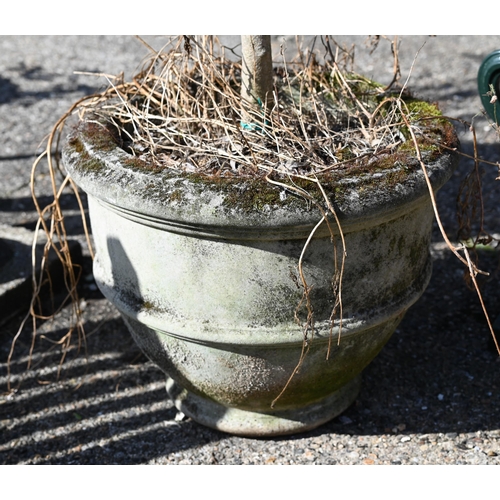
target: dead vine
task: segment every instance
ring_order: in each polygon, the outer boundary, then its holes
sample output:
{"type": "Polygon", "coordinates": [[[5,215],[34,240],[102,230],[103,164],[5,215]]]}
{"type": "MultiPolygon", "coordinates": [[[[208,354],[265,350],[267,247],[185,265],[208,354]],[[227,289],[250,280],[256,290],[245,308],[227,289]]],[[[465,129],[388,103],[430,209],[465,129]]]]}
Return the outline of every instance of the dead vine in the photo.
{"type": "MultiPolygon", "coordinates": [[[[453,245],[449,239],[445,231],[440,218],[434,193],[421,152],[418,142],[413,129],[404,112],[401,114],[408,127],[415,150],[419,162],[427,184],[432,205],[437,223],[443,239],[454,255],[467,267],[476,292],[491,335],[498,353],[500,356],[500,348],[491,322],[479,287],[476,278],[477,274],[488,274],[483,271],[479,270],[470,258],[469,252],[467,248],[463,243],[458,246],[453,245]],[[464,258],[459,252],[464,251],[464,258]]],[[[474,140],[474,144],[475,160],[477,157],[477,144],[474,130],[472,128],[474,140]]],[[[482,211],[481,209],[481,229],[482,227],[482,211]]],[[[475,163],[477,167],[477,161],[475,163]]]]}
{"type": "Polygon", "coordinates": [[[69,241],[64,222],[64,215],[60,203],[62,193],[69,185],[77,201],[82,219],[83,228],[92,257],[93,253],[83,205],[78,189],[69,176],[65,175],[61,183],[57,179],[57,175],[60,171],[57,159],[51,151],[58,151],[62,131],[67,118],[86,100],[94,97],[90,96],[77,101],[58,121],[54,126],[48,138],[45,150],[35,161],[32,168],[30,179],[30,187],[35,207],[39,217],[34,233],[34,238],[32,248],[32,282],[33,292],[28,312],[21,323],[12,341],[7,361],[7,389],[10,393],[13,389],[11,382],[11,363],[16,344],[28,320],[32,321],[31,343],[26,370],[30,370],[32,363],[32,357],[38,335],[38,322],[52,319],[69,303],[71,307],[72,318],[68,331],[54,343],[60,346],[61,352],[58,370],[58,378],[67,355],[73,344],[73,333],[77,333],[77,346],[78,352],[83,347],[86,354],[86,338],[82,320],[82,312],[80,308],[80,299],[77,287],[81,274],[81,269],[74,263],[70,252],[69,241]],[[47,271],[47,263],[51,250],[55,253],[62,265],[67,296],[54,312],[48,315],[42,313],[41,302],[41,289],[49,282],[50,289],[50,275],[47,271]],[[42,208],[39,203],[36,193],[36,175],[39,164],[46,158],[51,182],[53,201],[42,208]],[[36,246],[41,232],[45,235],[46,239],[37,276],[36,246]]]}

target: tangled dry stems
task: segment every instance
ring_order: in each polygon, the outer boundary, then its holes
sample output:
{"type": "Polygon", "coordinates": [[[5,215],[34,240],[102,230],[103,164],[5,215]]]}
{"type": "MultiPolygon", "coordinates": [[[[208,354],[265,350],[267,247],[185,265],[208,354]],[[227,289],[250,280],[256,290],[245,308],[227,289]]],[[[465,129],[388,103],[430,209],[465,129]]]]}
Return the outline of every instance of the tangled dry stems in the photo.
{"type": "Polygon", "coordinates": [[[80,110],[82,118],[90,113],[97,118],[113,123],[120,130],[124,148],[134,156],[157,169],[165,168],[224,176],[245,176],[264,175],[272,171],[288,174],[312,175],[341,166],[356,159],[391,151],[406,140],[402,131],[404,125],[397,103],[399,97],[386,88],[357,75],[344,72],[340,66],[341,52],[326,41],[326,59],[320,64],[313,52],[304,54],[289,64],[283,54],[275,73],[275,89],[267,106],[262,105],[262,112],[253,113],[253,122],[243,133],[240,88],[241,63],[227,59],[223,46],[218,48],[211,39],[201,41],[186,37],[164,52],[155,53],[131,82],[113,81],[107,91],[84,104],[80,110]]]}

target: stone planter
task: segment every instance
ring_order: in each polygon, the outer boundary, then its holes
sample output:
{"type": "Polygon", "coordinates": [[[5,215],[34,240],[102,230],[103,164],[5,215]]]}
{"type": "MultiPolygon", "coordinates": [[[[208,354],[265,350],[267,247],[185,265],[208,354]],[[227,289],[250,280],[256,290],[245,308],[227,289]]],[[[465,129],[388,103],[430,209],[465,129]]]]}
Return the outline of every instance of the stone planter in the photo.
{"type": "MultiPolygon", "coordinates": [[[[76,183],[87,192],[96,253],[93,273],[102,292],[120,311],[133,336],[145,353],[167,374],[167,389],[178,409],[202,424],[227,432],[250,436],[282,435],[312,429],[340,414],[354,401],[360,388],[361,372],[383,347],[408,309],[422,294],[432,273],[429,247],[433,214],[425,181],[418,165],[380,169],[354,177],[348,176],[325,180],[336,195],[331,197],[341,220],[347,251],[342,296],[344,313],[342,335],[337,346],[338,320],[333,331],[332,353],[327,361],[326,355],[330,334],[330,316],[334,301],[331,282],[334,271],[333,247],[326,223],[319,226],[304,256],[304,273],[311,290],[315,332],[303,364],[273,408],[271,404],[284,387],[298,363],[303,346],[303,330],[293,318],[303,292],[297,284],[297,263],[307,237],[321,218],[318,210],[299,196],[283,193],[263,180],[207,180],[200,176],[149,172],[113,142],[112,135],[93,126],[81,126],[68,141],[63,153],[64,164],[76,183]]],[[[429,174],[435,191],[449,178],[455,165],[455,156],[445,153],[429,164],[429,174]]],[[[336,238],[339,253],[341,238],[336,238]]]]}

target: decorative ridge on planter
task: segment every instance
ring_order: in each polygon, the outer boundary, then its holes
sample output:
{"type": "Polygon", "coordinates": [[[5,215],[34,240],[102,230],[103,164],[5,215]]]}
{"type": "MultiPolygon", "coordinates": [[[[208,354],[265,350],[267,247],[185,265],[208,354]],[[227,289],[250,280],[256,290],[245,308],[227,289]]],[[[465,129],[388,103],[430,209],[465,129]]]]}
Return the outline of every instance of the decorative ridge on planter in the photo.
{"type": "MultiPolygon", "coordinates": [[[[258,324],[259,336],[251,337],[257,325],[238,325],[218,324],[215,329],[208,324],[200,324],[198,320],[190,320],[185,317],[179,317],[160,304],[145,297],[133,297],[117,293],[116,286],[100,283],[100,288],[104,296],[114,304],[120,312],[158,332],[170,335],[180,340],[188,340],[201,344],[238,344],[263,346],[272,344],[279,347],[295,346],[303,341],[303,332],[295,323],[268,325],[258,324]],[[167,322],[170,330],[164,330],[167,322]]],[[[368,310],[353,317],[345,316],[342,322],[342,340],[364,331],[368,322],[374,327],[402,314],[420,298],[430,279],[432,268],[431,263],[429,259],[420,276],[402,293],[396,296],[393,301],[373,310],[368,310]]],[[[325,319],[314,322],[314,342],[325,346],[331,341],[337,343],[339,331],[338,325],[330,331],[330,321],[325,319]]]]}

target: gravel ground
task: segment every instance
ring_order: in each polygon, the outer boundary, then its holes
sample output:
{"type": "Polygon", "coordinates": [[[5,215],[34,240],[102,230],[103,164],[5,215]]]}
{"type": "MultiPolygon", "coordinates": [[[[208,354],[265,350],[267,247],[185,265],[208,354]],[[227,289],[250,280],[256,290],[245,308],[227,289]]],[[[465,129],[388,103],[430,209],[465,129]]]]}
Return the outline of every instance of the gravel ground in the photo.
{"type": "MultiPolygon", "coordinates": [[[[20,339],[12,363],[13,382],[23,382],[17,392],[0,396],[0,464],[500,464],[500,363],[475,294],[465,286],[462,266],[446,249],[436,229],[433,239],[434,274],[426,293],[407,314],[394,336],[364,373],[364,384],[358,400],[341,416],[312,432],[283,438],[253,439],[235,437],[207,429],[180,415],[166,397],[163,374],[137,350],[116,310],[101,297],[93,282],[89,254],[84,252],[86,277],[83,288],[87,337],[87,357],[71,352],[57,382],[57,347],[42,339],[35,352],[33,370],[25,371],[30,342],[29,324],[20,339]]],[[[124,69],[135,70],[145,54],[144,47],[131,38],[119,36],[58,37],[0,36],[0,141],[0,223],[32,229],[37,222],[29,192],[30,165],[50,127],[73,101],[103,84],[103,80],[73,71],[115,74],[124,69]]],[[[469,121],[475,116],[480,156],[491,161],[498,161],[498,141],[482,116],[475,80],[479,64],[489,52],[500,48],[500,37],[481,36],[429,37],[402,37],[400,51],[403,79],[408,75],[416,53],[420,50],[409,85],[419,95],[439,102],[445,114],[469,121]]],[[[388,46],[383,44],[370,56],[363,37],[338,37],[341,41],[358,43],[357,69],[382,81],[389,81],[392,67],[388,46]]],[[[456,239],[457,227],[455,211],[459,183],[473,163],[464,158],[452,180],[440,191],[438,199],[441,215],[450,238],[456,239]]],[[[500,317],[497,251],[480,251],[481,268],[490,271],[490,276],[480,278],[485,300],[493,319],[500,317]]],[[[497,202],[496,168],[484,166],[485,228],[500,234],[500,208],[497,202]]],[[[6,362],[10,345],[23,317],[22,312],[11,318],[11,311],[0,311],[0,388],[6,389],[6,362]]],[[[47,340],[55,337],[67,328],[67,309],[54,320],[43,323],[40,330],[47,340]]],[[[72,198],[64,198],[72,238],[83,241],[72,198]]],[[[458,126],[463,152],[472,153],[471,135],[466,127],[458,126]]],[[[42,168],[38,180],[38,194],[48,193],[48,178],[42,168]]],[[[162,45],[161,37],[146,37],[156,48],[162,45]]],[[[289,46],[293,37],[285,37],[289,46]]]]}

